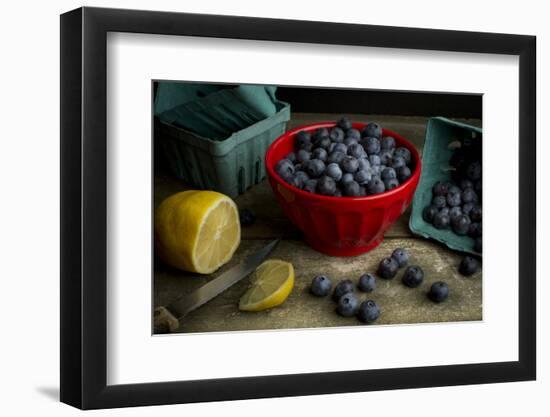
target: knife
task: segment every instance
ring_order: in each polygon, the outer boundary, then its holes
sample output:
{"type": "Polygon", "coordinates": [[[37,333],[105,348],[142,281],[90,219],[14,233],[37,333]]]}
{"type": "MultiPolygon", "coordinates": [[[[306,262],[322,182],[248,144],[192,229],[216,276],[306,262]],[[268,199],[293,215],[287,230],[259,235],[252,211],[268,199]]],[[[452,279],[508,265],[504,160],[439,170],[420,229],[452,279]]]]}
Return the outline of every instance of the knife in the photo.
{"type": "Polygon", "coordinates": [[[154,334],[175,332],[179,327],[181,319],[190,312],[196,309],[215,297],[254,271],[274,248],[277,244],[279,239],[273,241],[258,251],[247,257],[243,262],[227,271],[191,293],[180,298],[166,306],[157,307],[154,311],[154,334]]]}

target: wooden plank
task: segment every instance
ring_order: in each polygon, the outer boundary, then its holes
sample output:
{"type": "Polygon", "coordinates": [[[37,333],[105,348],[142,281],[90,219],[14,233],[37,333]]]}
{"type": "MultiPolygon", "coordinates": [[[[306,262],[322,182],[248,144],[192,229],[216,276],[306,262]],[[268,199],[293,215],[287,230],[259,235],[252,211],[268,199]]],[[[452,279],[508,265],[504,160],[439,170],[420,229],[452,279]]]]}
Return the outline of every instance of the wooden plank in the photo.
{"type": "MultiPolygon", "coordinates": [[[[358,293],[361,300],[373,299],[379,303],[383,312],[377,324],[469,321],[482,319],[482,290],[481,271],[468,279],[457,274],[457,267],[461,259],[460,255],[428,241],[417,239],[396,239],[387,240],[368,254],[351,258],[334,258],[314,251],[301,241],[289,240],[280,242],[271,256],[292,262],[296,272],[295,288],[284,304],[271,310],[255,313],[247,313],[238,311],[238,301],[250,283],[248,277],[204,306],[189,314],[183,321],[181,332],[206,332],[219,331],[352,326],[362,324],[353,318],[342,318],[334,312],[335,304],[328,298],[317,298],[309,294],[309,287],[312,277],[320,273],[327,274],[335,283],[343,279],[351,279],[357,282],[359,275],[365,272],[374,272],[379,261],[398,247],[406,248],[411,253],[411,263],[422,267],[425,273],[425,281],[419,289],[406,288],[400,281],[403,269],[394,280],[377,279],[377,289],[371,294],[358,293]],[[427,299],[426,293],[432,282],[443,280],[449,284],[451,295],[445,303],[435,304],[427,299]]],[[[157,263],[155,285],[155,306],[164,305],[193,290],[240,261],[249,254],[265,245],[267,241],[243,241],[232,261],[210,277],[196,276],[171,269],[157,263]]]]}

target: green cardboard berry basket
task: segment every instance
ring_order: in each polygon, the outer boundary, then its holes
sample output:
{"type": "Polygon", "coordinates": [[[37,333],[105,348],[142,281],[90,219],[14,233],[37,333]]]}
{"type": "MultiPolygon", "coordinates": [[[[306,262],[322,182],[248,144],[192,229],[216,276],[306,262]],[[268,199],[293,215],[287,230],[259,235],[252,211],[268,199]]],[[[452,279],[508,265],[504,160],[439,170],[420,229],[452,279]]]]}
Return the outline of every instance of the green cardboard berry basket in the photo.
{"type": "Polygon", "coordinates": [[[458,141],[482,136],[482,129],[474,126],[469,125],[441,117],[435,117],[428,120],[422,157],[422,174],[413,200],[412,211],[409,222],[410,231],[415,234],[425,238],[433,239],[444,244],[451,249],[477,255],[481,255],[474,251],[474,239],[467,236],[460,236],[449,230],[440,230],[425,221],[422,214],[424,208],[432,203],[432,187],[438,181],[451,180],[449,161],[453,153],[454,148],[458,141]]]}
{"type": "MultiPolygon", "coordinates": [[[[155,137],[162,152],[164,159],[173,175],[187,182],[190,186],[202,189],[216,190],[233,198],[244,192],[251,186],[260,182],[266,175],[264,164],[264,157],[268,148],[274,140],[285,132],[287,123],[290,118],[290,105],[280,101],[274,101],[275,113],[258,121],[253,118],[247,120],[247,123],[235,126],[235,132],[224,131],[229,134],[224,140],[217,134],[215,139],[207,137],[175,125],[168,120],[157,117],[155,121],[155,137]]],[[[197,108],[196,102],[191,105],[187,104],[186,112],[197,108]]]]}

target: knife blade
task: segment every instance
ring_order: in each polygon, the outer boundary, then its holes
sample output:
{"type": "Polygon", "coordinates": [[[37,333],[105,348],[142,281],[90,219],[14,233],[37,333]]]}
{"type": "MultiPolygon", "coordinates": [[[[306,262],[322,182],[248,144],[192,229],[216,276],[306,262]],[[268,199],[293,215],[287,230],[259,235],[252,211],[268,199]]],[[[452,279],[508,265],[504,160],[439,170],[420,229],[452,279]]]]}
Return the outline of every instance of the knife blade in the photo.
{"type": "Polygon", "coordinates": [[[258,251],[250,255],[242,262],[191,293],[180,298],[166,306],[156,307],[154,313],[154,334],[161,333],[166,333],[175,331],[180,325],[179,320],[192,311],[206,303],[251,273],[256,269],[275,247],[279,241],[278,239],[273,241],[258,251]]]}

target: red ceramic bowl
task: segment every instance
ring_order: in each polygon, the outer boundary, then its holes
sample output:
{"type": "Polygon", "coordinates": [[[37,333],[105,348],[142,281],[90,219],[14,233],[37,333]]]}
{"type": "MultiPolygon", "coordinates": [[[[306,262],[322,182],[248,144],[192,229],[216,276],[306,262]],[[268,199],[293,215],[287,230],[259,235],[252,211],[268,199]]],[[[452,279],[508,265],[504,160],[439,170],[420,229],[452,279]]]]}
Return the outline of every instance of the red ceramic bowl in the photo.
{"type": "MultiPolygon", "coordinates": [[[[301,130],[312,131],[323,127],[332,128],[336,123],[317,123],[311,125],[300,127],[287,132],[274,141],[266,153],[265,164],[271,186],[284,212],[297,227],[303,231],[307,243],[314,249],[326,254],[336,256],[355,256],[369,251],[381,243],[388,228],[397,220],[410,204],[419,181],[421,170],[421,161],[418,152],[413,145],[399,134],[383,128],[383,135],[394,137],[398,146],[406,147],[412,154],[412,176],[405,182],[392,190],[380,194],[362,197],[333,197],[310,193],[297,188],[285,182],[275,171],[275,164],[294,149],[294,136],[301,130]]],[[[353,128],[362,129],[367,123],[353,123],[353,128]]]]}

